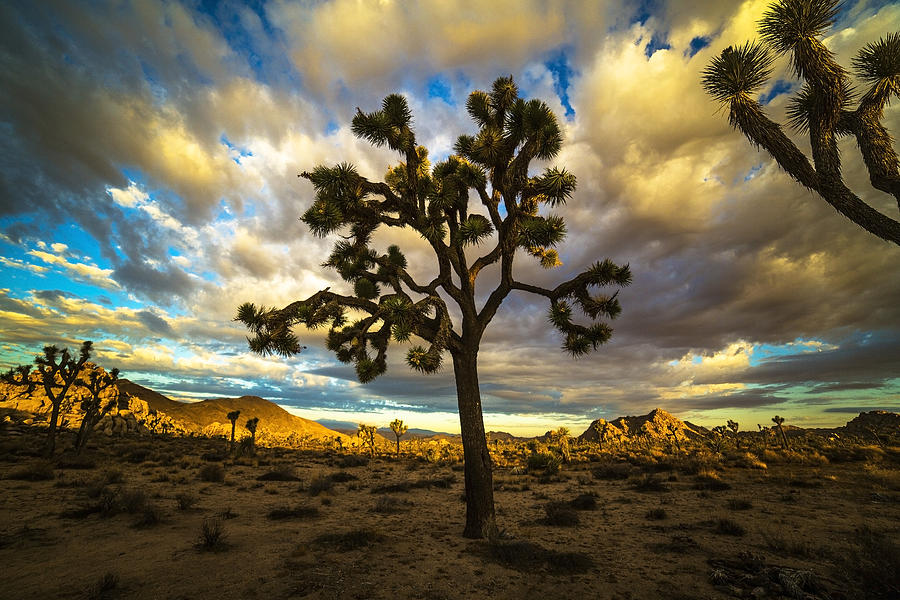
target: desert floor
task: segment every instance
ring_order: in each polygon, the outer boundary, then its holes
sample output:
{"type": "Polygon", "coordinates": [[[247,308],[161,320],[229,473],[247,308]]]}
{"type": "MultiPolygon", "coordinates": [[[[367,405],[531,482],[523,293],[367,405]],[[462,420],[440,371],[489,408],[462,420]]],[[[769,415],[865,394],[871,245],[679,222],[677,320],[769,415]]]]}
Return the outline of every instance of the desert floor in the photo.
{"type": "Polygon", "coordinates": [[[685,598],[879,598],[895,590],[900,517],[900,473],[889,458],[840,464],[770,464],[767,469],[723,467],[716,476],[594,462],[565,465],[557,475],[538,477],[509,469],[495,469],[495,499],[502,538],[494,544],[462,538],[465,511],[462,465],[430,464],[414,458],[378,457],[362,465],[353,457],[325,453],[260,449],[255,458],[225,459],[221,441],[194,439],[95,440],[82,460],[49,465],[36,456],[41,440],[38,429],[0,432],[0,598],[139,598],[143,599],[318,598],[685,598]],[[215,526],[223,533],[216,544],[215,526]]]}

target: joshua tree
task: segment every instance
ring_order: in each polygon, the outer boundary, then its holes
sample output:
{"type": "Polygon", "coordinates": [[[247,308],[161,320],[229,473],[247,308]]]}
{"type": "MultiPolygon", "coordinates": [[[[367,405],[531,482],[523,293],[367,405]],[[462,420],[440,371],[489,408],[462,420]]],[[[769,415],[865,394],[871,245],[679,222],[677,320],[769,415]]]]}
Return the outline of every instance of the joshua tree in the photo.
{"type": "Polygon", "coordinates": [[[771,419],[776,426],[780,434],[782,445],[785,450],[789,449],[788,442],[782,426],[784,422],[784,418],[777,415],[771,419]]]}
{"type": "Polygon", "coordinates": [[[557,442],[563,462],[568,463],[571,458],[571,451],[569,441],[569,436],[570,430],[565,427],[560,427],[559,429],[551,434],[552,439],[557,442]]]}
{"type": "Polygon", "coordinates": [[[337,446],[338,447],[338,451],[343,451],[343,441],[341,437],[339,436],[335,436],[334,438],[334,442],[337,446]]]}
{"type": "Polygon", "coordinates": [[[228,413],[227,417],[230,421],[232,426],[231,431],[230,448],[233,453],[234,450],[235,438],[236,422],[240,415],[241,410],[235,410],[228,413]]]}
{"type": "Polygon", "coordinates": [[[607,421],[603,419],[598,419],[591,424],[591,428],[597,433],[598,444],[602,450],[605,440],[609,425],[607,421]]]}
{"type": "Polygon", "coordinates": [[[20,396],[28,396],[33,392],[36,386],[36,382],[31,377],[31,365],[20,365],[14,369],[12,368],[8,371],[0,376],[0,380],[19,388],[24,388],[19,393],[20,396]]]}
{"type": "MultiPolygon", "coordinates": [[[[375,451],[375,436],[377,432],[377,428],[374,426],[370,426],[363,424],[359,424],[358,435],[363,445],[369,448],[370,456],[374,457],[375,451]]],[[[399,445],[399,438],[398,440],[398,447],[399,445]]]]}
{"type": "Polygon", "coordinates": [[[256,448],[256,443],[255,441],[257,428],[259,421],[259,417],[255,417],[250,419],[246,422],[245,427],[251,434],[250,442],[250,446],[251,454],[255,454],[256,448]]]}
{"type": "Polygon", "coordinates": [[[403,422],[403,421],[395,418],[389,425],[396,437],[396,453],[399,458],[400,455],[400,438],[407,432],[408,428],[403,422]]]}
{"type": "Polygon", "coordinates": [[[720,425],[712,428],[712,434],[711,438],[713,443],[714,449],[717,453],[721,451],[721,447],[724,440],[727,429],[725,425],[720,425]]]}
{"type": "MultiPolygon", "coordinates": [[[[77,359],[72,357],[68,348],[60,349],[54,345],[44,347],[44,354],[35,356],[35,362],[40,378],[40,382],[52,407],[45,450],[46,456],[52,456],[55,451],[57,426],[60,410],[72,385],[76,382],[85,364],[90,358],[92,347],[92,342],[84,340],[77,359]]],[[[15,384],[34,387],[29,378],[29,370],[21,367],[15,372],[11,371],[5,375],[4,379],[15,384]],[[14,378],[16,373],[20,375],[19,379],[14,378]]]]}
{"type": "Polygon", "coordinates": [[[758,26],[762,42],[728,47],[708,65],[703,74],[703,85],[706,91],[729,109],[729,122],[755,145],[764,148],[788,174],[808,189],[816,192],[839,212],[873,234],[900,246],[900,224],[867,204],[848,188],[843,180],[837,140],[843,136],[854,135],[874,187],[895,197],[900,205],[900,173],[890,134],[881,123],[884,108],[893,96],[900,96],[900,32],[890,34],[860,49],[851,63],[857,75],[867,88],[857,99],[852,88],[848,71],[834,60],[834,56],[819,39],[834,23],[840,7],[840,0],[779,0],[769,6],[758,26]],[[805,82],[789,103],[788,124],[799,133],[809,134],[813,164],[783,131],[780,125],[770,120],[757,99],[758,92],[772,74],[773,52],[777,55],[790,54],[793,73],[805,82]]]}
{"type": "Polygon", "coordinates": [[[290,356],[302,349],[291,328],[298,323],[311,328],[330,326],[327,344],[340,361],[354,363],[359,380],[366,383],[386,371],[389,341],[406,342],[415,336],[429,343],[410,347],[405,358],[410,367],[425,374],[440,371],[444,350],[452,356],[464,452],[467,513],[464,537],[496,536],[491,463],[485,436],[476,357],[485,331],[506,297],[516,290],[548,298],[550,305],[549,320],[564,336],[563,348],[577,358],[609,340],[613,329],[599,318],[614,318],[621,310],[616,294],[592,296],[591,287],[630,284],[630,268],[605,260],[552,289],[518,281],[512,265],[521,250],[547,269],[561,265],[555,246],[563,240],[566,230],[563,219],[546,211],[569,200],[576,187],[576,178],[564,169],[552,167],[533,177],[528,170],[533,159],[550,160],[561,150],[562,133],[553,112],[541,100],[522,100],[511,76],[495,80],[490,92],[473,91],[465,104],[479,131],[458,137],[453,155],[432,167],[425,148],[417,145],[407,100],[396,93],[385,98],[381,110],[369,114],[358,110],[353,120],[353,134],[378,146],[386,145],[401,155],[401,163],[389,169],[383,182],[369,181],[351,165],[319,166],[301,174],[316,189],[315,201],[301,218],[317,236],[343,233],[324,265],[335,269],[354,289],[348,296],[326,289],[280,309],[241,305],[236,317],[251,329],[250,350],[290,356]],[[431,246],[436,262],[433,278],[428,282],[414,280],[401,249],[393,244],[383,253],[369,247],[379,227],[413,229],[431,246]],[[476,295],[476,279],[490,265],[498,265],[496,288],[476,295]],[[577,307],[593,322],[586,326],[572,321],[577,307]],[[459,322],[453,323],[447,300],[458,306],[459,322]],[[487,252],[477,257],[474,247],[489,242],[487,252]],[[348,324],[347,309],[364,316],[348,324]]]}
{"type": "Polygon", "coordinates": [[[91,371],[86,379],[82,377],[75,382],[88,390],[89,395],[82,398],[80,409],[84,412],[75,443],[74,448],[76,454],[81,454],[94,427],[113,407],[117,406],[120,393],[116,384],[119,376],[119,370],[115,368],[108,373],[95,369],[91,371]],[[114,392],[111,398],[104,404],[100,394],[111,387],[114,392]]]}
{"type": "Polygon", "coordinates": [[[667,423],[667,435],[671,438],[678,449],[681,453],[680,436],[680,431],[677,425],[673,423],[667,423]]]}
{"type": "Polygon", "coordinates": [[[739,423],[735,421],[729,419],[727,422],[727,428],[731,431],[735,441],[735,446],[738,447],[740,446],[740,441],[738,436],[739,428],[739,423]]]}

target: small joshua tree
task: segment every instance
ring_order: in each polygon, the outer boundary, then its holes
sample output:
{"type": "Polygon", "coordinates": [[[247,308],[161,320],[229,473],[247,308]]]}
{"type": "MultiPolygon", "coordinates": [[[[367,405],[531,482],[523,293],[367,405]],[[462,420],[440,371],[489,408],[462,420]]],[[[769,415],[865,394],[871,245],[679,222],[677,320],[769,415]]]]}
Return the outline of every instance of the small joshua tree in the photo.
{"type": "Polygon", "coordinates": [[[251,454],[255,454],[256,448],[256,440],[255,442],[257,428],[259,421],[259,417],[255,417],[250,419],[246,422],[245,427],[251,434],[250,442],[250,446],[251,454]]]}
{"type": "Polygon", "coordinates": [[[341,437],[339,436],[335,436],[334,439],[334,443],[335,443],[337,447],[339,452],[343,452],[343,441],[341,437]]]}
{"type": "Polygon", "coordinates": [[[80,454],[86,444],[89,437],[95,426],[113,407],[117,406],[120,393],[116,384],[120,371],[116,368],[108,373],[96,369],[91,371],[87,378],[80,378],[76,383],[87,389],[89,395],[83,397],[80,407],[84,414],[75,442],[74,449],[76,454],[80,454]],[[105,404],[101,398],[101,393],[112,387],[115,393],[105,404]]]}
{"type": "Polygon", "coordinates": [[[712,440],[715,452],[720,453],[722,444],[724,440],[727,429],[725,425],[720,425],[712,428],[712,440]]]}
{"type": "Polygon", "coordinates": [[[565,427],[561,427],[555,432],[553,432],[552,437],[557,443],[564,463],[568,463],[571,458],[571,452],[569,440],[569,436],[570,430],[565,427]]]}
{"type": "Polygon", "coordinates": [[[375,451],[375,435],[378,429],[374,426],[370,426],[363,424],[359,424],[358,436],[361,440],[362,445],[368,448],[371,456],[374,457],[375,451]]]}
{"type": "Polygon", "coordinates": [[[19,393],[19,395],[29,396],[34,390],[36,386],[36,382],[31,379],[31,365],[21,365],[12,370],[12,368],[1,376],[0,380],[19,388],[23,388],[19,393]]]}
{"type": "Polygon", "coordinates": [[[738,435],[739,427],[739,423],[735,421],[729,419],[727,422],[727,428],[731,431],[733,436],[735,440],[735,445],[739,447],[740,445],[738,435]]]}
{"type": "Polygon", "coordinates": [[[681,432],[675,423],[667,423],[667,434],[681,453],[681,449],[680,441],[679,437],[681,432]]]}
{"type": "Polygon", "coordinates": [[[591,428],[597,433],[597,440],[601,450],[602,450],[608,429],[609,425],[607,421],[603,419],[598,419],[591,424],[591,428]]]}
{"type": "MultiPolygon", "coordinates": [[[[68,348],[60,349],[54,345],[44,347],[44,354],[35,357],[35,362],[40,377],[40,381],[52,407],[45,450],[46,456],[52,456],[55,451],[56,443],[57,424],[61,408],[70,389],[75,383],[85,364],[89,360],[92,348],[92,342],[84,340],[77,359],[72,357],[68,348]]],[[[17,372],[26,380],[27,371],[21,369],[17,372]]],[[[13,378],[13,382],[20,381],[13,378]]]]}
{"type": "Polygon", "coordinates": [[[400,455],[400,438],[407,432],[408,428],[401,419],[394,419],[389,425],[391,429],[396,437],[396,453],[399,458],[400,455]]]}
{"type": "Polygon", "coordinates": [[[227,416],[231,423],[231,431],[230,448],[233,453],[234,450],[235,438],[236,422],[240,415],[241,410],[235,410],[228,413],[227,416]]]}
{"type": "Polygon", "coordinates": [[[780,434],[782,446],[785,450],[789,449],[788,442],[782,425],[785,419],[783,417],[776,415],[771,419],[776,426],[780,434]]]}
{"type": "Polygon", "coordinates": [[[766,150],[796,181],[818,194],[841,214],[880,238],[900,245],[900,223],[876,210],[847,187],[842,175],[838,139],[845,136],[855,137],[873,187],[894,196],[900,206],[900,170],[890,134],[882,124],[884,109],[892,97],[900,97],[900,32],[892,33],[860,49],[852,63],[858,77],[868,88],[860,95],[854,94],[848,71],[834,60],[834,54],[819,40],[833,25],[840,10],[840,0],[779,0],[770,5],[758,25],[762,43],[746,43],[742,46],[730,46],[710,62],[703,74],[703,86],[708,93],[729,109],[729,123],[743,133],[751,143],[766,150]],[[781,126],[768,118],[757,98],[759,91],[772,74],[773,51],[778,55],[790,54],[793,73],[804,82],[788,106],[788,124],[799,133],[808,134],[812,152],[812,165],[807,157],[782,130],[781,126]]]}

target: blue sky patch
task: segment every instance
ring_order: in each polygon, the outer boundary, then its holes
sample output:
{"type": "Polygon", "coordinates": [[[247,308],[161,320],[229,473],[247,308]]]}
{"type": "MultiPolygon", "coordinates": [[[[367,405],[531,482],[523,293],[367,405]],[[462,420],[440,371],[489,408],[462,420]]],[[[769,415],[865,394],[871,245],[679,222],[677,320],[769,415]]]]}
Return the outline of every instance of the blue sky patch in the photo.
{"type": "Polygon", "coordinates": [[[567,120],[571,120],[575,115],[575,111],[570,103],[568,91],[569,90],[571,78],[578,73],[572,69],[568,54],[572,48],[560,48],[552,53],[544,63],[545,67],[552,73],[554,84],[554,90],[557,94],[564,109],[567,120]]]}
{"type": "Polygon", "coordinates": [[[688,50],[686,52],[689,57],[692,57],[704,48],[708,47],[711,43],[711,38],[708,36],[699,36],[695,37],[690,41],[688,50]]]}
{"type": "Polygon", "coordinates": [[[443,75],[435,75],[428,80],[426,84],[427,94],[428,98],[437,98],[442,100],[450,106],[454,106],[455,102],[452,95],[452,90],[449,82],[443,75]]]}
{"type": "Polygon", "coordinates": [[[793,88],[793,82],[782,80],[777,80],[768,92],[761,94],[759,100],[762,105],[767,105],[776,97],[780,95],[790,93],[793,88]]]}

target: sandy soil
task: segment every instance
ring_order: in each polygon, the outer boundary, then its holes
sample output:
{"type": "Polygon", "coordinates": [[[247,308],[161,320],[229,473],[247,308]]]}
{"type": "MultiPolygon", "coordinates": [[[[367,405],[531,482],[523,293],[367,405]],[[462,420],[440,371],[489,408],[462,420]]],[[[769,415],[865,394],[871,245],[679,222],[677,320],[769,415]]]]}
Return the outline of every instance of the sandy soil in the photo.
{"type": "Polygon", "coordinates": [[[621,599],[766,597],[845,598],[884,597],[897,558],[894,540],[900,537],[900,476],[890,461],[818,465],[776,464],[765,469],[723,468],[715,481],[676,471],[648,473],[630,465],[619,468],[625,479],[597,479],[595,462],[565,465],[558,475],[543,478],[502,468],[495,472],[495,501],[503,537],[496,545],[461,538],[465,512],[462,465],[431,464],[412,458],[379,457],[364,465],[341,467],[342,455],[261,449],[254,459],[222,460],[221,441],[158,438],[151,441],[95,440],[80,469],[53,467],[53,479],[38,481],[10,479],[41,471],[41,459],[23,454],[40,447],[36,432],[13,437],[0,432],[0,563],[3,573],[0,598],[138,598],[142,599],[321,598],[534,598],[565,597],[621,599]],[[224,540],[208,550],[200,543],[203,523],[221,525],[224,540]],[[548,523],[547,503],[574,501],[589,510],[558,509],[548,523]],[[259,481],[259,477],[275,471],[296,474],[297,481],[259,481]],[[202,481],[201,470],[214,480],[216,467],[222,466],[225,481],[202,481]],[[278,509],[295,511],[276,519],[278,509]]]}

